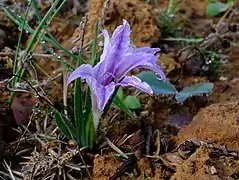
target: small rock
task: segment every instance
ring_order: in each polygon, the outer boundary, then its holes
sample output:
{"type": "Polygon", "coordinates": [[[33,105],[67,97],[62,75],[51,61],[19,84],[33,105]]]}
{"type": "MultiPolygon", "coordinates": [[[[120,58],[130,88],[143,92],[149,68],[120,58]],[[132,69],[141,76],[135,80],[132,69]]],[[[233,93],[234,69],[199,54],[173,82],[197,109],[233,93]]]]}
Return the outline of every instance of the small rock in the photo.
{"type": "Polygon", "coordinates": [[[180,129],[184,127],[189,124],[192,120],[194,116],[192,115],[187,115],[175,114],[171,116],[170,116],[167,122],[165,123],[172,126],[174,126],[178,129],[180,129]]]}
{"type": "Polygon", "coordinates": [[[16,124],[20,125],[21,124],[28,124],[29,120],[29,116],[32,112],[33,105],[34,105],[31,94],[25,93],[17,93],[15,97],[14,98],[11,108],[12,109],[16,124]]]}
{"type": "Polygon", "coordinates": [[[212,175],[214,175],[218,173],[215,167],[213,166],[211,166],[210,169],[212,175]]]}
{"type": "Polygon", "coordinates": [[[228,79],[228,77],[220,76],[219,80],[222,81],[227,81],[228,79]]]}
{"type": "Polygon", "coordinates": [[[184,161],[178,152],[172,152],[174,153],[168,152],[170,153],[167,153],[163,155],[162,156],[163,161],[165,165],[170,167],[177,166],[175,167],[182,165],[184,161]]]}

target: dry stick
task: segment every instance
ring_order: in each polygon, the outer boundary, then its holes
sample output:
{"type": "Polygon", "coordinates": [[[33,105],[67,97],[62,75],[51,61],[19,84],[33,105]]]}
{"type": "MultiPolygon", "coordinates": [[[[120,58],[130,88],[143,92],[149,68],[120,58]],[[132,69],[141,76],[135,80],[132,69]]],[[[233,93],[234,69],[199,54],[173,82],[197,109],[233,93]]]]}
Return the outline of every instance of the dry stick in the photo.
{"type": "Polygon", "coordinates": [[[84,18],[83,16],[83,20],[80,24],[80,26],[81,36],[80,34],[81,39],[80,52],[79,53],[83,52],[82,51],[82,50],[84,43],[84,39],[86,28],[86,27],[88,20],[88,15],[86,14],[84,18]]]}
{"type": "Polygon", "coordinates": [[[155,156],[157,156],[158,157],[160,153],[160,144],[161,146],[160,141],[160,131],[157,129],[155,133],[156,133],[156,142],[155,142],[157,147],[156,151],[154,155],[155,156]]]}
{"type": "MultiPolygon", "coordinates": [[[[67,106],[67,80],[69,76],[70,72],[69,73],[65,67],[63,70],[63,103],[64,107],[68,107],[67,106]]],[[[64,114],[67,115],[67,110],[64,108],[64,114]]]]}
{"type": "Polygon", "coordinates": [[[103,30],[104,28],[105,21],[106,19],[106,15],[108,11],[110,3],[110,0],[105,0],[104,5],[102,12],[101,18],[99,24],[99,25],[103,30]]]}
{"type": "Polygon", "coordinates": [[[15,177],[14,177],[11,169],[5,160],[4,159],[4,164],[9,172],[10,176],[11,176],[12,180],[15,180],[15,177]]]}
{"type": "MultiPolygon", "coordinates": [[[[32,56],[38,58],[51,58],[56,56],[49,54],[37,53],[33,53],[32,56]]],[[[15,53],[16,52],[0,52],[0,56],[13,56],[15,53]]],[[[64,56],[64,54],[61,54],[61,56],[64,56]]],[[[65,57],[67,57],[66,55],[65,57]]]]}
{"type": "Polygon", "coordinates": [[[18,143],[17,141],[17,146],[14,152],[15,154],[18,149],[20,144],[20,141],[26,133],[28,129],[29,125],[30,127],[31,121],[32,120],[30,120],[27,125],[24,132],[23,133],[19,139],[18,143]]]}
{"type": "Polygon", "coordinates": [[[106,137],[105,138],[109,146],[115,151],[119,154],[123,155],[127,160],[128,158],[122,150],[121,150],[115,145],[106,137]]]}

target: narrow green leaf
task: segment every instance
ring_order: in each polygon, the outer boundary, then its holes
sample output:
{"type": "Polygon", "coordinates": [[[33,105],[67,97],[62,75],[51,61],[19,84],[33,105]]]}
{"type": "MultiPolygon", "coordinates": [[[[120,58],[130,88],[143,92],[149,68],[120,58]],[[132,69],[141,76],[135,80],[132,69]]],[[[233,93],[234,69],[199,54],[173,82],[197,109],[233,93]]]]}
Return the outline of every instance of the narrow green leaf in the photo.
{"type": "Polygon", "coordinates": [[[36,0],[32,0],[32,3],[37,17],[40,22],[42,19],[42,18],[40,14],[39,7],[38,9],[38,4],[36,0]]]}
{"type": "Polygon", "coordinates": [[[123,103],[124,101],[125,106],[129,108],[130,109],[134,109],[132,110],[138,109],[142,108],[141,107],[140,101],[134,96],[128,96],[124,99],[123,103]]]}
{"type": "Polygon", "coordinates": [[[76,137],[76,130],[72,123],[65,117],[61,115],[58,111],[55,111],[55,117],[56,123],[59,128],[64,135],[69,139],[75,139],[76,137]]]}
{"type": "Polygon", "coordinates": [[[75,80],[74,97],[74,105],[75,123],[77,134],[77,140],[78,144],[79,144],[84,141],[85,141],[85,129],[84,124],[85,124],[83,115],[82,110],[82,106],[81,89],[81,81],[82,80],[79,79],[75,80]],[[81,141],[80,139],[81,137],[81,141]]]}
{"type": "Polygon", "coordinates": [[[87,143],[82,146],[90,146],[88,147],[93,148],[95,143],[95,132],[93,120],[92,114],[90,113],[87,119],[87,122],[85,127],[86,129],[86,141],[87,143]]]}
{"type": "Polygon", "coordinates": [[[96,56],[97,42],[99,30],[99,21],[97,21],[95,25],[95,29],[94,38],[92,44],[91,54],[91,58],[93,62],[93,66],[95,66],[98,62],[98,60],[96,56]]]}
{"type": "MultiPolygon", "coordinates": [[[[76,81],[75,79],[74,94],[74,109],[75,119],[75,123],[77,134],[77,141],[79,145],[81,143],[85,144],[86,137],[85,136],[85,127],[86,123],[84,119],[83,113],[82,100],[81,80],[79,77],[76,81]]],[[[80,54],[78,55],[77,66],[79,66],[81,64],[82,60],[82,58],[80,54]]]]}
{"type": "Polygon", "coordinates": [[[214,84],[212,83],[201,83],[188,87],[184,88],[183,90],[178,93],[177,92],[175,99],[178,101],[176,102],[182,103],[188,98],[192,96],[198,95],[206,93],[210,93],[214,90],[213,89],[214,84]]]}
{"type": "MultiPolygon", "coordinates": [[[[20,27],[21,27],[22,31],[21,31],[19,36],[18,41],[17,47],[15,53],[13,67],[13,74],[16,75],[18,70],[18,56],[20,49],[21,40],[23,35],[23,30],[26,24],[27,17],[29,12],[32,1],[31,1],[29,6],[28,7],[25,15],[24,20],[20,27]]],[[[10,101],[10,106],[11,106],[16,93],[15,92],[11,92],[10,101]]],[[[19,80],[15,78],[14,78],[12,82],[12,86],[15,87],[15,85],[19,80]]],[[[22,76],[24,73],[25,72],[20,70],[20,74],[21,78],[22,76]]]]}
{"type": "MultiPolygon", "coordinates": [[[[25,49],[26,54],[23,58],[22,60],[24,63],[26,59],[28,54],[29,54],[34,44],[36,44],[41,40],[38,37],[41,32],[42,28],[44,28],[45,22],[47,21],[51,14],[53,12],[59,1],[60,0],[56,0],[51,7],[42,20],[34,33],[33,32],[32,38],[28,44],[27,43],[26,51],[25,49]]],[[[17,72],[13,72],[19,77],[15,77],[13,81],[14,85],[18,82],[19,82],[20,78],[23,77],[25,70],[24,66],[23,68],[19,69],[15,68],[16,71],[17,69],[17,72]]],[[[9,13],[11,17],[17,21],[17,19],[13,17],[15,16],[13,12],[9,11],[6,7],[6,11],[5,12],[9,13]]],[[[11,92],[10,102],[10,106],[12,103],[13,99],[15,95],[14,91],[12,94],[11,92]]],[[[26,21],[21,21],[23,24],[24,25],[20,24],[21,25],[24,27],[26,23],[24,22],[26,21]]],[[[3,6],[5,10],[5,6],[0,3],[0,6],[3,6]]],[[[65,2],[65,1],[66,0],[62,1],[65,2]]],[[[19,21],[19,18],[18,19],[19,21]]],[[[22,30],[23,32],[23,29],[22,30]]]]}
{"type": "MultiPolygon", "coordinates": [[[[61,46],[61,45],[55,38],[47,29],[48,28],[42,27],[46,30],[48,37],[45,35],[42,36],[42,39],[47,42],[51,44],[57,48],[62,51],[68,56],[72,58],[76,61],[77,61],[77,56],[67,50],[61,46]]],[[[0,5],[11,20],[19,26],[23,23],[23,19],[20,18],[15,14],[6,6],[2,3],[0,3],[0,5]]],[[[35,32],[35,30],[34,30],[26,23],[24,27],[24,30],[30,33],[30,34],[34,34],[35,32]]],[[[58,10],[56,12],[60,11],[59,10],[59,7],[58,10]]]]}
{"type": "Polygon", "coordinates": [[[167,81],[159,80],[155,74],[151,72],[141,72],[141,73],[137,75],[140,79],[148,84],[152,89],[154,93],[154,94],[169,95],[177,93],[177,91],[175,87],[171,83],[167,81]]]}
{"type": "MultiPolygon", "coordinates": [[[[38,35],[40,34],[42,29],[44,28],[45,24],[50,17],[53,12],[54,12],[56,7],[60,1],[61,0],[56,0],[52,5],[51,7],[41,21],[37,28],[35,32],[33,33],[32,38],[26,48],[26,53],[29,53],[32,47],[35,42],[36,39],[38,39],[38,35]]],[[[65,1],[66,0],[62,1],[65,2],[65,1]]]]}

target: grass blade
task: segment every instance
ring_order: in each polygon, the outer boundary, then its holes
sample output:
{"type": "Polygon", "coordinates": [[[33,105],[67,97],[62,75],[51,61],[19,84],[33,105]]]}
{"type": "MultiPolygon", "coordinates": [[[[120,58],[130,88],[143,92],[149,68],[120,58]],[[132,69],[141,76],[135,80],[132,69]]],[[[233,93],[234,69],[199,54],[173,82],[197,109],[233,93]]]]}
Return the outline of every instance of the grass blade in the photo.
{"type": "Polygon", "coordinates": [[[69,139],[75,139],[77,136],[76,130],[72,123],[65,117],[61,115],[61,113],[56,110],[55,113],[55,117],[56,123],[59,128],[64,135],[69,139]]]}

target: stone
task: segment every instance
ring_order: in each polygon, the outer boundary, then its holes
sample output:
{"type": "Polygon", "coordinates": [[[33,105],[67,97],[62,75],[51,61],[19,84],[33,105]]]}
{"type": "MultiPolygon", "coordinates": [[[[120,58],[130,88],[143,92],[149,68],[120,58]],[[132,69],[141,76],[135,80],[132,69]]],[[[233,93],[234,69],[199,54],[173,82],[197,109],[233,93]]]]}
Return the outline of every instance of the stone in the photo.
{"type": "Polygon", "coordinates": [[[211,174],[214,175],[218,173],[215,167],[213,166],[211,166],[210,169],[211,174]]]}

